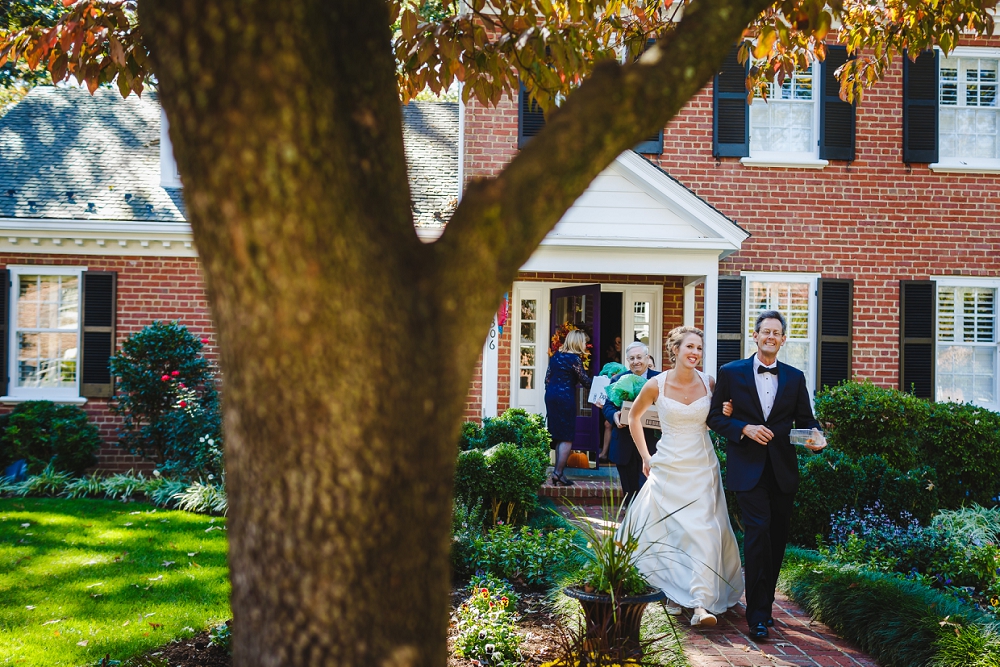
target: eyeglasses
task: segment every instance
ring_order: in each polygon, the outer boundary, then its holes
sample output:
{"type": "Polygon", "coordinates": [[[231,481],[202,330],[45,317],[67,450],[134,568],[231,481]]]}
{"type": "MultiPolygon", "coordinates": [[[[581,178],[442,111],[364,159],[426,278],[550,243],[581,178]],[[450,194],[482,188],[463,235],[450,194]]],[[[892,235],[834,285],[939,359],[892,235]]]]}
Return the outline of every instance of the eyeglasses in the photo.
{"type": "Polygon", "coordinates": [[[758,335],[767,337],[768,336],[782,336],[784,331],[779,330],[762,329],[758,331],[758,335]]]}

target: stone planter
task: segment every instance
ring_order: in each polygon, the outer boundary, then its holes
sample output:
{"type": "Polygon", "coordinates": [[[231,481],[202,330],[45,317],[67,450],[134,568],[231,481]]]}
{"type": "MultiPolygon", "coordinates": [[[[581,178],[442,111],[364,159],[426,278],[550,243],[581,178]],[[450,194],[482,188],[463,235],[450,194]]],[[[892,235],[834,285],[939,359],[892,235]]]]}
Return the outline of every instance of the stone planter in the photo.
{"type": "Polygon", "coordinates": [[[642,616],[648,604],[662,600],[666,597],[662,590],[656,589],[642,595],[616,597],[613,603],[611,595],[603,593],[587,593],[581,587],[572,586],[564,589],[565,594],[579,601],[584,613],[586,626],[585,637],[588,641],[589,650],[603,649],[620,658],[636,658],[643,655],[639,637],[642,616]]]}

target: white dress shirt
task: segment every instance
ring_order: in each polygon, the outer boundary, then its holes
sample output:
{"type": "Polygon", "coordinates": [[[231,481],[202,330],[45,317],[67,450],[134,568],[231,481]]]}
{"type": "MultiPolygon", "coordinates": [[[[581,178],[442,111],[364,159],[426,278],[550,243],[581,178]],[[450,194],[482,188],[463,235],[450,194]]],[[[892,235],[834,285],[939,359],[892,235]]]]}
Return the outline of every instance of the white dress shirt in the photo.
{"type": "MultiPolygon", "coordinates": [[[[758,368],[764,366],[756,354],[753,358],[753,369],[757,391],[765,420],[768,418],[773,407],[778,387],[778,379],[777,375],[770,373],[759,373],[758,368]]],[[[777,361],[771,366],[765,366],[768,368],[777,368],[777,361]]]]}

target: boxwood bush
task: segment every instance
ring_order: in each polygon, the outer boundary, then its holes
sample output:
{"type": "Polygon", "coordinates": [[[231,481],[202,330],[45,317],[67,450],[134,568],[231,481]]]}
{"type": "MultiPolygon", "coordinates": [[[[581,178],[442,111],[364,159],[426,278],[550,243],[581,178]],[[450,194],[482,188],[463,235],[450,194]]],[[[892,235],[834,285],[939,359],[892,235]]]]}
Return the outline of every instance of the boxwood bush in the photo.
{"type": "Polygon", "coordinates": [[[548,462],[549,436],[541,416],[529,414],[520,409],[510,409],[500,417],[484,420],[481,426],[471,422],[465,424],[462,429],[455,481],[455,497],[468,506],[481,505],[487,520],[493,525],[498,521],[523,522],[538,505],[537,491],[544,481],[548,462]]]}
{"type": "Polygon", "coordinates": [[[990,505],[1000,496],[1000,414],[969,404],[933,403],[894,389],[878,387],[868,382],[848,382],[818,393],[815,404],[817,416],[826,426],[831,447],[856,459],[869,455],[879,455],[893,469],[905,471],[928,467],[936,471],[936,486],[942,507],[952,508],[973,502],[990,505]]]}
{"type": "Polygon", "coordinates": [[[49,464],[56,471],[79,474],[96,463],[96,454],[102,442],[97,427],[89,421],[87,415],[80,407],[73,405],[61,405],[48,401],[28,401],[17,405],[10,414],[0,419],[0,471],[12,462],[25,459],[30,474],[40,474],[49,464]]]}

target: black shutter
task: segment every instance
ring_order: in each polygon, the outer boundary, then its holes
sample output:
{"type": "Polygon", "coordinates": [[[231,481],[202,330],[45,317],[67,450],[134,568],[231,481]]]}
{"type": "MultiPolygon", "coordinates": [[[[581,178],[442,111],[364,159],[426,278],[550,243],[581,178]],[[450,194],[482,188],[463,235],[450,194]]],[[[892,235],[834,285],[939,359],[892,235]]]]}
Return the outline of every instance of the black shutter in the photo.
{"type": "Polygon", "coordinates": [[[852,374],[853,287],[853,280],[843,279],[819,279],[818,284],[818,316],[817,379],[817,389],[821,389],[825,386],[834,386],[843,381],[849,380],[852,374]]]}
{"type": "Polygon", "coordinates": [[[116,313],[116,272],[107,272],[85,271],[83,275],[83,300],[81,372],[81,395],[85,397],[111,397],[113,393],[113,379],[110,372],[109,359],[114,353],[116,313]]]}
{"type": "Polygon", "coordinates": [[[9,316],[10,310],[9,297],[11,290],[9,270],[0,270],[0,388],[0,394],[4,395],[8,394],[10,340],[9,335],[9,316]]]}
{"type": "Polygon", "coordinates": [[[936,286],[934,281],[919,281],[901,280],[900,285],[900,389],[907,392],[911,391],[915,396],[933,400],[935,381],[936,286]]]}
{"type": "Polygon", "coordinates": [[[737,276],[720,276],[718,280],[717,317],[717,367],[715,371],[717,377],[719,368],[728,363],[741,359],[743,355],[743,343],[745,312],[744,296],[745,292],[745,283],[744,278],[737,276]]]}
{"type": "Polygon", "coordinates": [[[522,147],[542,130],[545,124],[545,118],[541,108],[534,99],[529,96],[522,82],[519,87],[518,106],[518,148],[522,147]]]}
{"type": "Polygon", "coordinates": [[[738,47],[733,47],[714,79],[713,88],[713,157],[749,157],[749,107],[747,100],[746,78],[748,71],[748,63],[740,64],[737,57],[738,47]]]}
{"type": "Polygon", "coordinates": [[[939,102],[938,81],[938,51],[930,50],[921,53],[915,62],[911,62],[904,52],[903,65],[903,160],[906,163],[933,163],[938,161],[938,106],[939,102]]]}
{"type": "Polygon", "coordinates": [[[656,134],[651,136],[637,145],[634,149],[636,153],[660,155],[663,151],[663,131],[662,129],[656,134]]]}
{"type": "Polygon", "coordinates": [[[856,110],[854,105],[840,99],[840,83],[834,72],[849,60],[846,46],[837,45],[827,46],[827,55],[821,66],[821,79],[820,136],[819,155],[821,159],[854,161],[855,157],[855,142],[856,110]]]}

